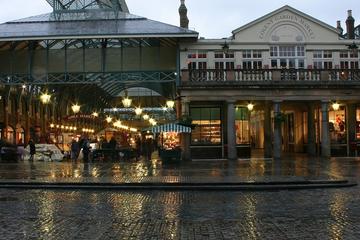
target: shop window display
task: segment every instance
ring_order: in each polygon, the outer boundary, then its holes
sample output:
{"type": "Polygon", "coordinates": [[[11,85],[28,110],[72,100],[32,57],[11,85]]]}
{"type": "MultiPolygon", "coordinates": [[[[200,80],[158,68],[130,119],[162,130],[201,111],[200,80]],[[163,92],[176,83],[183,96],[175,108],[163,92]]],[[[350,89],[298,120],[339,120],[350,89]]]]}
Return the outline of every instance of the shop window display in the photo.
{"type": "Polygon", "coordinates": [[[356,119],[357,121],[356,134],[356,138],[359,142],[360,140],[360,108],[357,109],[357,113],[356,117],[357,115],[356,119]]]}
{"type": "Polygon", "coordinates": [[[220,108],[201,108],[190,108],[190,115],[193,120],[192,124],[196,126],[192,132],[192,136],[191,141],[193,145],[217,145],[221,144],[221,127],[220,108]]]}
{"type": "Polygon", "coordinates": [[[239,108],[236,108],[235,115],[235,119],[236,139],[236,143],[237,145],[244,144],[249,144],[250,142],[250,138],[249,119],[249,112],[247,108],[243,107],[239,108]]]}
{"type": "Polygon", "coordinates": [[[346,121],[345,116],[346,116],[344,107],[340,107],[340,109],[336,111],[330,111],[329,114],[329,128],[331,140],[332,143],[337,144],[345,144],[346,142],[346,121]]]}
{"type": "Polygon", "coordinates": [[[180,145],[179,134],[175,132],[165,132],[160,135],[160,139],[162,144],[163,149],[168,150],[174,149],[180,147],[180,145]]]}

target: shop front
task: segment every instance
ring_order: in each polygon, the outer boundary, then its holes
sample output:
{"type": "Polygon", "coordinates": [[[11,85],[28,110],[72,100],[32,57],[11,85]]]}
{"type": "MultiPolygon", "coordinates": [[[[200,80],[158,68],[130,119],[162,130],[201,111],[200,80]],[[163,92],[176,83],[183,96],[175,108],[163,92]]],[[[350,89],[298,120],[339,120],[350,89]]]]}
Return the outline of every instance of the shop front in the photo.
{"type": "MultiPolygon", "coordinates": [[[[194,159],[222,159],[227,157],[227,143],[225,140],[228,133],[223,130],[227,128],[226,124],[225,105],[211,106],[198,106],[194,105],[190,107],[190,115],[193,120],[192,124],[196,126],[191,135],[191,157],[194,159]]],[[[235,115],[234,128],[236,140],[236,150],[238,158],[247,158],[251,157],[251,152],[252,138],[250,134],[250,112],[246,106],[235,106],[235,115]]]]}
{"type": "Polygon", "coordinates": [[[247,107],[236,107],[235,112],[235,124],[236,138],[236,142],[237,156],[240,158],[250,158],[251,156],[251,148],[253,143],[253,139],[250,135],[250,113],[247,107]]]}
{"type": "Polygon", "coordinates": [[[150,130],[155,134],[159,134],[158,142],[159,148],[159,155],[161,159],[162,159],[164,163],[174,161],[179,162],[181,158],[181,154],[182,150],[180,144],[180,135],[183,133],[191,133],[191,128],[181,125],[174,123],[167,124],[154,127],[150,130]]]}
{"type": "Polygon", "coordinates": [[[192,159],[220,159],[224,157],[223,146],[223,134],[222,129],[221,110],[221,106],[192,106],[190,109],[190,117],[193,119],[192,124],[195,125],[195,129],[192,131],[191,138],[190,154],[192,159]]]}

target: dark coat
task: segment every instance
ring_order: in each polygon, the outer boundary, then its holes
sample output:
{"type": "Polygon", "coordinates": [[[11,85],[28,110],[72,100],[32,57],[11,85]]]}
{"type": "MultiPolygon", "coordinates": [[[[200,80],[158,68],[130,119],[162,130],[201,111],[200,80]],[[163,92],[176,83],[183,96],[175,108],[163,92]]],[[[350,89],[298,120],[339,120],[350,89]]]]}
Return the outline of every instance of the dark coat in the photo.
{"type": "Polygon", "coordinates": [[[34,142],[30,141],[32,142],[29,142],[30,151],[30,155],[34,155],[36,152],[36,148],[34,142]]]}

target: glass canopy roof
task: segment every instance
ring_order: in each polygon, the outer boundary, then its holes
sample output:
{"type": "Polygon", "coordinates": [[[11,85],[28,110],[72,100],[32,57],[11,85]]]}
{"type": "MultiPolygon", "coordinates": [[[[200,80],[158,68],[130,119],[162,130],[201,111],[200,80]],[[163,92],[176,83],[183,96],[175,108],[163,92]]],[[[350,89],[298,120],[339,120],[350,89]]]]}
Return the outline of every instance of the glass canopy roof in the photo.
{"type": "Polygon", "coordinates": [[[48,3],[53,7],[54,11],[54,12],[59,11],[79,10],[92,9],[110,9],[124,12],[129,13],[129,11],[126,3],[125,0],[47,0],[48,3]]]}

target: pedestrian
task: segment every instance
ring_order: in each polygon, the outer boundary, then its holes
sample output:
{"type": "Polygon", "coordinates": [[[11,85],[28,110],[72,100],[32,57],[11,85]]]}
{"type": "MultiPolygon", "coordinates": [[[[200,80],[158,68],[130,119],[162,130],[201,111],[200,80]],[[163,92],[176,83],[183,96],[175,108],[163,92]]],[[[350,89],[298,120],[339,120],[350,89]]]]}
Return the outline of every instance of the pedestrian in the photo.
{"type": "Polygon", "coordinates": [[[113,160],[117,160],[119,156],[118,155],[116,150],[117,146],[117,142],[115,138],[116,137],[112,137],[109,142],[108,145],[109,148],[111,152],[110,153],[111,159],[113,160]]]}
{"type": "Polygon", "coordinates": [[[109,148],[113,150],[115,150],[117,145],[117,141],[116,141],[115,137],[112,137],[108,144],[109,148]]]}
{"type": "Polygon", "coordinates": [[[145,155],[147,160],[151,160],[151,158],[153,151],[153,142],[152,138],[149,138],[145,140],[145,155]]]}
{"type": "Polygon", "coordinates": [[[90,148],[91,150],[90,144],[88,140],[89,139],[84,138],[82,145],[83,159],[84,163],[87,163],[89,160],[90,148]]]}
{"type": "Polygon", "coordinates": [[[18,158],[19,160],[23,160],[23,158],[25,151],[24,145],[21,138],[20,137],[17,147],[17,152],[18,158]]]}
{"type": "Polygon", "coordinates": [[[75,161],[78,159],[79,152],[80,148],[79,150],[79,144],[74,138],[71,143],[71,159],[75,161]]]}
{"type": "Polygon", "coordinates": [[[140,157],[141,153],[141,141],[140,137],[137,137],[135,142],[136,144],[136,150],[135,148],[136,152],[136,159],[138,159],[140,157]]]}
{"type": "Polygon", "coordinates": [[[34,156],[36,152],[36,149],[34,141],[31,139],[29,140],[30,156],[29,161],[33,161],[34,160],[34,156]]]}

